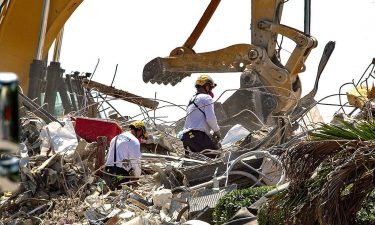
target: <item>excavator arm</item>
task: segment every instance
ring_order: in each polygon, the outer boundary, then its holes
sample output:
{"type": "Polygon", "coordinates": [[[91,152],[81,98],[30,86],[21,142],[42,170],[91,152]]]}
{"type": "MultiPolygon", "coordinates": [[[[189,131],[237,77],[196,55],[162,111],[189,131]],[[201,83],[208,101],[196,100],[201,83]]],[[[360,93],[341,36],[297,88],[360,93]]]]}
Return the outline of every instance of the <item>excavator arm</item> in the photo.
{"type": "MultiPolygon", "coordinates": [[[[18,75],[21,86],[26,94],[29,81],[29,71],[30,65],[36,57],[38,42],[40,38],[40,31],[44,0],[0,0],[2,6],[0,10],[0,71],[14,72],[18,75]]],[[[48,17],[46,31],[41,44],[42,47],[41,56],[42,60],[47,56],[48,50],[71,15],[83,0],[53,0],[49,2],[48,17]]]]}
{"type": "MultiPolygon", "coordinates": [[[[240,90],[236,91],[222,106],[227,118],[236,116],[240,113],[251,111],[249,116],[266,123],[269,116],[284,114],[296,106],[301,94],[301,87],[298,74],[304,71],[304,64],[311,50],[317,46],[317,41],[312,37],[296,29],[280,24],[282,10],[284,1],[280,0],[252,0],[251,4],[252,8],[251,44],[237,44],[216,51],[200,53],[196,53],[193,49],[194,45],[220,2],[220,0],[212,0],[196,27],[184,45],[173,50],[168,57],[157,57],[144,66],[143,77],[144,82],[170,84],[174,85],[193,73],[211,73],[242,72],[240,90]],[[296,45],[285,65],[280,62],[276,47],[278,34],[293,41],[296,45]]],[[[247,127],[254,128],[253,122],[247,127]]]]}

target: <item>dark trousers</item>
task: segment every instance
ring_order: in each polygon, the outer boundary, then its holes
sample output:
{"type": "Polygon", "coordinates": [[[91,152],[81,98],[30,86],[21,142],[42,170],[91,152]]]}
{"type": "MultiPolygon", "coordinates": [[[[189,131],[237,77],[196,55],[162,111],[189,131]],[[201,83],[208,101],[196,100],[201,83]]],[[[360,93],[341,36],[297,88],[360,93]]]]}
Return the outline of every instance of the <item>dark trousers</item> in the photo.
{"type": "Polygon", "coordinates": [[[105,180],[111,190],[115,190],[115,189],[119,188],[120,184],[126,182],[130,180],[130,178],[121,178],[121,176],[130,176],[130,172],[121,167],[107,166],[106,165],[105,170],[106,172],[114,175],[110,175],[106,174],[105,176],[105,180]],[[118,176],[113,176],[116,175],[118,176]]]}
{"type": "Polygon", "coordinates": [[[200,152],[206,149],[218,150],[219,148],[217,144],[213,142],[211,138],[204,132],[196,130],[192,130],[183,134],[182,138],[181,139],[183,143],[183,145],[185,149],[189,148],[192,152],[200,152]]]}

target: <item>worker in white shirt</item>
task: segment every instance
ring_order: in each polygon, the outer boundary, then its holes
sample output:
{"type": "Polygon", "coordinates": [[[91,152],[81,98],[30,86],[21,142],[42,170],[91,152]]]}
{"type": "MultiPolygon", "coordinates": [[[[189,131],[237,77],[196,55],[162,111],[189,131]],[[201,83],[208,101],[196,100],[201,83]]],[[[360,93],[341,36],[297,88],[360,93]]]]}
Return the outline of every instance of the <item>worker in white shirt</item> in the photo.
{"type": "Polygon", "coordinates": [[[112,139],[110,145],[107,157],[105,171],[112,175],[110,180],[109,185],[112,190],[118,187],[120,183],[126,182],[131,180],[125,176],[130,176],[139,177],[141,174],[141,167],[140,160],[141,154],[140,147],[141,139],[145,139],[148,137],[144,122],[135,121],[129,125],[130,130],[122,133],[112,139]],[[123,175],[126,178],[122,178],[123,175]]]}
{"type": "Polygon", "coordinates": [[[195,85],[197,92],[190,101],[187,108],[187,114],[183,131],[182,130],[183,134],[181,139],[183,143],[185,149],[189,148],[193,152],[200,152],[206,149],[210,149],[215,150],[219,149],[219,142],[221,139],[220,129],[218,125],[214,110],[213,94],[212,91],[217,85],[212,78],[206,75],[200,75],[196,81],[195,85]],[[211,136],[211,129],[213,133],[211,136]]]}

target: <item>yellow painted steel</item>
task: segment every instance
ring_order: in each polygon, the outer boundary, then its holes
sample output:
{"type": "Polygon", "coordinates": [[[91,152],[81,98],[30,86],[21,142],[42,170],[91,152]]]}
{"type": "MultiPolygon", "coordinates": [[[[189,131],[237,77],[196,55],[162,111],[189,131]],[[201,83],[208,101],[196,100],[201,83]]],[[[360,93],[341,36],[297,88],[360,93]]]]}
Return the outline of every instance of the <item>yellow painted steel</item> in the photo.
{"type": "MultiPolygon", "coordinates": [[[[43,5],[43,0],[11,0],[7,9],[3,9],[3,17],[0,23],[0,71],[7,71],[16,73],[19,77],[20,84],[25,94],[27,90],[29,78],[29,68],[32,61],[35,57],[39,36],[43,5]]],[[[54,40],[66,22],[75,10],[82,2],[84,0],[52,0],[50,4],[47,27],[43,51],[43,58],[45,58],[54,40]]]]}
{"type": "MultiPolygon", "coordinates": [[[[214,51],[209,52],[197,53],[192,49],[193,45],[178,47],[172,50],[169,57],[154,59],[145,66],[144,73],[144,80],[161,83],[176,83],[192,73],[209,73],[242,72],[246,70],[256,74],[262,84],[277,100],[277,106],[273,111],[274,114],[281,114],[292,110],[297,104],[301,96],[301,86],[299,78],[299,73],[303,73],[305,68],[304,64],[312,49],[316,47],[318,43],[316,39],[294,28],[280,24],[284,1],[282,0],[251,0],[251,44],[238,44],[214,51]],[[282,65],[277,56],[277,51],[276,47],[278,34],[288,38],[296,44],[285,65],[282,65]]],[[[191,43],[196,42],[220,1],[216,0],[211,0],[212,5],[207,8],[213,12],[208,16],[203,16],[189,38],[193,36],[191,43]]]]}
{"type": "Polygon", "coordinates": [[[361,109],[367,106],[366,104],[371,100],[375,98],[375,89],[374,85],[373,85],[369,87],[363,86],[357,86],[357,87],[353,89],[348,91],[346,94],[347,96],[348,102],[350,105],[361,109]]]}

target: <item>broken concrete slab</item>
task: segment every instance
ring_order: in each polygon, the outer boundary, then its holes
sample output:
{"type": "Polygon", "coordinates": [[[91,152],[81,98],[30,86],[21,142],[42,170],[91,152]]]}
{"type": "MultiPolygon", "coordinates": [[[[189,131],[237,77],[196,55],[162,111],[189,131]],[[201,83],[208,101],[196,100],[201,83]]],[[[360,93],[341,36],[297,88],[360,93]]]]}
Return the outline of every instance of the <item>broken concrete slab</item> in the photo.
{"type": "Polygon", "coordinates": [[[112,96],[132,103],[152,109],[156,109],[159,103],[156,101],[150,99],[144,98],[140,96],[109,86],[93,81],[89,80],[88,80],[83,80],[83,87],[87,88],[88,89],[95,89],[95,90],[104,94],[112,96]]]}

